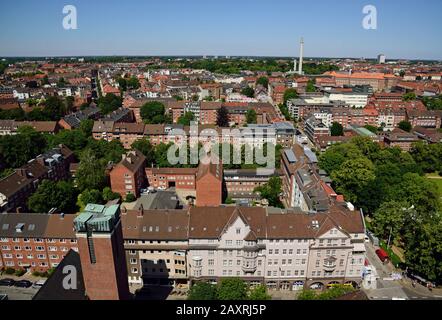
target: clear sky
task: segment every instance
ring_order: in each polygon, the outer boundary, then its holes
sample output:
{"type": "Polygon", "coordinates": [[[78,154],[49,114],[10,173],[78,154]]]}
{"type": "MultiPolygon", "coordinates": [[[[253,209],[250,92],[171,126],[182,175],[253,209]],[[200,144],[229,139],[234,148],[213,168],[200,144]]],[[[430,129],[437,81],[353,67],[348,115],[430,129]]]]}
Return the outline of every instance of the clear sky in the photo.
{"type": "Polygon", "coordinates": [[[300,36],[305,38],[305,56],[318,57],[362,57],[371,58],[382,52],[389,58],[442,59],[442,0],[436,0],[265,0],[114,0],[16,0],[12,1],[2,0],[0,14],[0,56],[72,56],[95,55],[235,55],[274,56],[298,56],[300,36]],[[77,6],[78,30],[64,30],[62,7],[69,4],[77,6]],[[362,8],[370,4],[377,7],[377,30],[365,30],[362,26],[363,15],[362,8]]]}

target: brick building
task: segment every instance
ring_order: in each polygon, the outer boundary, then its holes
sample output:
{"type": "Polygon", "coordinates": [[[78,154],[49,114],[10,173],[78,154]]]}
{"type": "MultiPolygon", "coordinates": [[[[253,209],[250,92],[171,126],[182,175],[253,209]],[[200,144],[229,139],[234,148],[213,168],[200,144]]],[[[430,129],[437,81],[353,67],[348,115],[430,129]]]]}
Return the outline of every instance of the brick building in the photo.
{"type": "Polygon", "coordinates": [[[204,161],[201,161],[196,174],[196,206],[218,206],[222,204],[223,188],[222,186],[223,182],[223,172],[222,165],[221,161],[217,161],[220,163],[214,163],[211,160],[210,163],[205,164],[204,161]]]}
{"type": "Polygon", "coordinates": [[[124,199],[128,194],[132,194],[137,198],[140,194],[140,189],[146,185],[145,166],[146,159],[144,155],[136,149],[123,154],[121,161],[113,167],[110,173],[110,182],[112,191],[120,194],[124,199]]]}
{"type": "Polygon", "coordinates": [[[46,179],[54,181],[63,180],[69,178],[70,174],[69,168],[74,159],[74,155],[72,151],[63,145],[59,146],[43,154],[38,156],[19,168],[15,169],[13,173],[0,180],[0,212],[12,212],[18,210],[26,211],[28,198],[36,191],[40,183],[46,179]]]}
{"type": "Polygon", "coordinates": [[[86,294],[92,300],[125,300],[130,298],[128,283],[128,277],[124,247],[124,243],[120,215],[120,209],[118,205],[113,205],[108,207],[92,204],[88,204],[83,212],[75,218],[74,223],[86,294]]]}

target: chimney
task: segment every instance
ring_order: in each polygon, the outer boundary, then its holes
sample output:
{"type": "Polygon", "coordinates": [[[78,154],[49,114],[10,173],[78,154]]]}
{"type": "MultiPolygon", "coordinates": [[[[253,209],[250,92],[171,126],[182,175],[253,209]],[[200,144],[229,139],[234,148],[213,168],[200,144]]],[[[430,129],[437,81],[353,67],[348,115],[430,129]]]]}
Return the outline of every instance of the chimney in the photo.
{"type": "Polygon", "coordinates": [[[137,213],[137,217],[143,217],[144,211],[143,205],[141,203],[140,205],[137,213]]]}

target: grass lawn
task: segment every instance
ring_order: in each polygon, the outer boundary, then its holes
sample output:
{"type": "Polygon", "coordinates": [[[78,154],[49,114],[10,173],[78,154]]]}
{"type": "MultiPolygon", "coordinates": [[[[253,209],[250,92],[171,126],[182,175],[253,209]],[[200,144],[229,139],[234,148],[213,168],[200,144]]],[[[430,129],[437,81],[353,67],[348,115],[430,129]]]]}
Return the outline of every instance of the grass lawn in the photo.
{"type": "Polygon", "coordinates": [[[439,193],[442,197],[442,177],[441,177],[436,173],[434,174],[427,174],[427,178],[431,181],[433,181],[438,187],[439,193]],[[428,178],[430,177],[435,177],[433,178],[428,178]]]}
{"type": "Polygon", "coordinates": [[[380,240],[380,247],[386,251],[390,259],[390,261],[394,264],[392,265],[399,266],[402,262],[402,261],[393,251],[389,246],[388,248],[386,244],[384,241],[380,240]]]}

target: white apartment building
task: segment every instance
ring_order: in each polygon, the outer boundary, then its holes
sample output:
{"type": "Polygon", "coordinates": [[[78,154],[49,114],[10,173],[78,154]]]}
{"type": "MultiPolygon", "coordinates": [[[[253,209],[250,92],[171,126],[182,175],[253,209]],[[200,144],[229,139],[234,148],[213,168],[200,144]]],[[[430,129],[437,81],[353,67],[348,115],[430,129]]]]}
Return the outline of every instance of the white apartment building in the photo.
{"type": "Polygon", "coordinates": [[[359,212],[349,210],[344,203],[333,202],[328,211],[314,214],[308,214],[298,209],[282,210],[277,211],[260,207],[192,207],[188,210],[151,210],[122,212],[126,254],[129,268],[129,282],[134,284],[149,283],[170,283],[175,284],[202,280],[215,283],[225,277],[240,277],[252,285],[264,283],[269,289],[296,290],[306,287],[323,287],[335,283],[347,283],[360,285],[365,252],[363,220],[359,212]]]}

